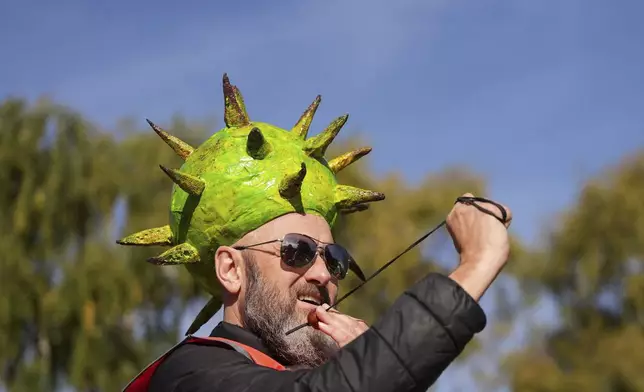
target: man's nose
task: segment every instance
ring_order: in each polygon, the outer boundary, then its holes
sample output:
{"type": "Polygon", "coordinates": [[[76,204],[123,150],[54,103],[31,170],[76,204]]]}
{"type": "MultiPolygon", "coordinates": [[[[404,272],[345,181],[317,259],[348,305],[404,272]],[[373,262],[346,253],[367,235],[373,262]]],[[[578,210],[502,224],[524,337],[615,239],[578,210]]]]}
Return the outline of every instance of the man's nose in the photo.
{"type": "Polygon", "coordinates": [[[320,255],[316,253],[316,257],[313,263],[307,271],[304,276],[307,282],[313,283],[317,286],[326,286],[329,282],[331,280],[331,276],[326,266],[326,264],[320,255]]]}

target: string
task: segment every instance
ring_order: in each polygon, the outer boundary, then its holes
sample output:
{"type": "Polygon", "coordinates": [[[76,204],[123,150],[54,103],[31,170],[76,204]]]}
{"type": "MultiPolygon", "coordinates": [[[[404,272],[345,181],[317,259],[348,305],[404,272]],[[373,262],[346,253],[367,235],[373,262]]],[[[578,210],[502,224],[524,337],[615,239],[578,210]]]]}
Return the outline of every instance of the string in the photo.
{"type": "MultiPolygon", "coordinates": [[[[500,205],[490,200],[480,197],[458,197],[455,203],[461,203],[474,206],[481,211],[494,217],[502,223],[505,224],[507,221],[507,211],[500,205]],[[494,205],[501,210],[502,217],[501,219],[497,215],[475,203],[476,202],[486,202],[494,205]]],[[[415,241],[399,254],[379,268],[379,269],[370,276],[339,299],[336,303],[325,310],[327,311],[336,307],[343,301],[362,287],[368,282],[377,276],[402,256],[419,244],[436,231],[446,224],[446,219],[438,225],[415,241]]],[[[311,325],[307,322],[297,326],[289,330],[285,333],[287,336],[305,327],[311,325]]]]}

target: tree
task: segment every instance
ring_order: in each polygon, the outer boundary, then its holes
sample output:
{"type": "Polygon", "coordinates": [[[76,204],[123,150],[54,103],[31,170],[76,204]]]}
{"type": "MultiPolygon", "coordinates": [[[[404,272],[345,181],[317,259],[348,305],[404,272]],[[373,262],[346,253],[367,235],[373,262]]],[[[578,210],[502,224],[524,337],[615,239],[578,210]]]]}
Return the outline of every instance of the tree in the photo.
{"type": "MultiPolygon", "coordinates": [[[[21,99],[8,99],[0,105],[0,238],[0,368],[2,385],[13,391],[48,391],[70,386],[79,391],[118,391],[149,362],[176,342],[179,322],[189,303],[205,295],[182,267],[157,267],[144,262],[148,257],[158,254],[162,248],[126,248],[115,245],[115,240],[126,234],[167,223],[171,182],[157,166],[179,167],[182,161],[150,130],[141,131],[125,121],[117,132],[109,133],[98,129],[72,110],[49,102],[41,102],[31,105],[21,99]]],[[[345,244],[368,276],[426,231],[444,219],[456,197],[465,192],[483,193],[483,181],[463,170],[453,170],[429,177],[417,186],[411,186],[395,173],[378,179],[368,170],[367,157],[339,173],[342,183],[386,192],[387,200],[376,204],[368,211],[343,217],[335,231],[337,241],[345,244]]],[[[342,305],[340,310],[373,322],[403,290],[429,271],[442,268],[436,257],[429,254],[426,243],[412,251],[342,305]]],[[[169,132],[196,147],[209,136],[214,127],[187,121],[177,116],[168,124],[158,123],[169,132]]],[[[332,145],[329,158],[355,147],[359,138],[332,145]]],[[[359,282],[350,274],[341,294],[359,282]]],[[[436,233],[431,239],[440,239],[441,233],[436,233]]]]}
{"type": "MultiPolygon", "coordinates": [[[[385,193],[386,199],[374,204],[366,211],[342,216],[334,233],[335,241],[346,245],[368,277],[388,261],[400,253],[417,239],[443,221],[452,207],[457,197],[466,192],[472,192],[479,195],[484,194],[484,183],[479,177],[465,170],[453,168],[437,174],[428,176],[420,184],[413,186],[406,183],[400,174],[393,173],[377,180],[369,170],[366,157],[339,173],[339,182],[385,193]]],[[[339,307],[342,311],[363,319],[369,323],[374,322],[404,290],[431,271],[445,272],[455,267],[438,258],[432,248],[451,243],[443,228],[404,255],[372,281],[356,292],[339,307]]],[[[357,137],[348,140],[345,144],[331,152],[329,156],[365,145],[361,138],[357,137]]],[[[340,296],[360,283],[356,276],[350,275],[341,285],[340,296]]]]}
{"type": "Polygon", "coordinates": [[[161,176],[152,175],[153,165],[145,166],[153,159],[167,159],[166,163],[172,163],[164,145],[152,136],[135,135],[120,143],[108,134],[99,131],[73,111],[47,102],[41,102],[31,107],[21,99],[9,99],[0,105],[0,201],[0,249],[3,255],[0,265],[0,358],[3,384],[13,391],[54,390],[67,383],[79,390],[118,390],[154,356],[174,342],[177,334],[175,320],[177,311],[183,309],[184,300],[195,292],[180,284],[170,271],[151,268],[144,263],[146,251],[129,253],[115,247],[111,230],[115,223],[115,205],[120,198],[135,207],[127,225],[137,226],[141,220],[165,219],[165,209],[159,208],[161,198],[169,199],[169,184],[160,184],[161,176]]]}
{"type": "Polygon", "coordinates": [[[562,216],[560,228],[552,232],[546,247],[532,262],[532,268],[524,264],[515,270],[519,278],[542,293],[553,297],[560,308],[563,324],[553,331],[549,331],[523,352],[516,353],[507,361],[513,388],[522,391],[638,391],[644,390],[644,320],[644,191],[644,151],[628,158],[602,175],[589,182],[582,191],[576,206],[562,216]]]}

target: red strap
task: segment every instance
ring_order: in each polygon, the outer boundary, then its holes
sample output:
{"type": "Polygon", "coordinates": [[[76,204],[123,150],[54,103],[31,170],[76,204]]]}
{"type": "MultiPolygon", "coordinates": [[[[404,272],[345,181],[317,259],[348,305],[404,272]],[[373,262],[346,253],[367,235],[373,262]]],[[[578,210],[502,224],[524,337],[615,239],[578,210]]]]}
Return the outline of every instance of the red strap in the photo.
{"type": "Polygon", "coordinates": [[[152,377],[156,370],[168,356],[172,352],[183,344],[198,343],[212,344],[213,343],[222,343],[241,353],[258,365],[281,371],[286,371],[285,367],[275,360],[267,355],[253,348],[235,341],[223,338],[215,337],[199,337],[189,336],[181,342],[177,344],[149,365],[130,382],[123,390],[123,392],[147,392],[152,377]]]}
{"type": "Polygon", "coordinates": [[[195,342],[200,343],[208,343],[212,341],[221,342],[227,344],[237,351],[240,352],[251,359],[255,363],[259,365],[281,371],[286,370],[286,368],[274,359],[260,351],[248,346],[232,340],[218,337],[207,337],[203,338],[197,337],[190,337],[187,342],[191,343],[195,342]]]}

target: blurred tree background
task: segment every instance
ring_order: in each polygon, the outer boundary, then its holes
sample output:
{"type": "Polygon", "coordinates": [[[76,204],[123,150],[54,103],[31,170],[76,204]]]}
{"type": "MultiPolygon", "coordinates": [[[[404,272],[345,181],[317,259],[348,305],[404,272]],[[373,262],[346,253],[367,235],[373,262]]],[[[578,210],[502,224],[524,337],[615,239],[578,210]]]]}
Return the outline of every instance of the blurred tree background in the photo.
{"type": "MultiPolygon", "coordinates": [[[[158,168],[159,163],[177,168],[182,162],[150,129],[137,129],[125,121],[116,133],[98,129],[73,110],[44,100],[32,104],[18,99],[8,99],[0,103],[0,252],[0,385],[13,392],[56,391],[68,387],[78,391],[112,391],[119,390],[149,362],[179,339],[179,322],[190,304],[204,296],[182,267],[154,267],[144,261],[161,249],[118,247],[114,241],[122,235],[167,223],[171,182],[158,168]]],[[[531,344],[524,351],[513,353],[507,360],[503,376],[514,391],[644,391],[644,268],[644,154],[628,159],[582,189],[577,205],[565,212],[540,249],[525,249],[515,240],[512,259],[504,275],[514,277],[525,290],[522,306],[528,309],[534,296],[550,296],[560,307],[564,322],[554,331],[533,331],[531,344]]],[[[408,185],[396,172],[380,179],[369,172],[368,157],[340,173],[340,182],[385,192],[388,198],[367,211],[343,218],[335,231],[338,241],[347,245],[367,275],[445,218],[456,197],[466,192],[485,195],[485,180],[467,169],[454,168],[429,176],[417,186],[408,185]]],[[[431,270],[448,272],[456,264],[426,249],[452,246],[448,236],[440,232],[402,259],[340,307],[342,311],[372,322],[407,287],[431,270]]],[[[178,116],[171,123],[158,125],[193,145],[198,145],[217,129],[215,122],[190,122],[178,116]]],[[[357,137],[333,145],[328,157],[369,143],[357,137]]],[[[499,310],[502,323],[512,324],[515,305],[505,304],[499,310]]],[[[359,283],[351,276],[343,287],[344,291],[359,283]]]]}
{"type": "Polygon", "coordinates": [[[514,390],[547,392],[556,391],[608,391],[621,392],[644,391],[644,278],[644,152],[628,157],[596,178],[591,179],[582,190],[575,206],[562,214],[556,228],[550,232],[546,245],[528,262],[527,258],[513,266],[513,270],[524,285],[554,299],[560,308],[563,323],[553,331],[535,331],[530,347],[509,357],[506,364],[514,390]]]}

